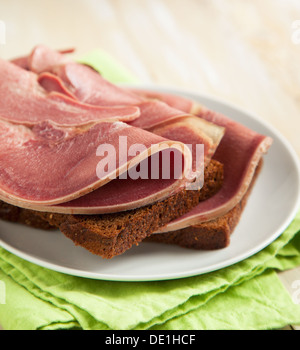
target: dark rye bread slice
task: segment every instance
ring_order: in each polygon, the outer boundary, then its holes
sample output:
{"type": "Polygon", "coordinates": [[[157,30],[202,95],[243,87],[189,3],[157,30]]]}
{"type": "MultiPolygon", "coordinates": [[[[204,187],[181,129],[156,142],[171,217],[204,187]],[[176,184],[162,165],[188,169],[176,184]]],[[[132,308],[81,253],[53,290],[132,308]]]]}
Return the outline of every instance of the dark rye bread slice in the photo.
{"type": "Polygon", "coordinates": [[[150,242],[155,242],[169,244],[174,244],[185,248],[201,250],[213,250],[225,248],[230,244],[230,238],[232,234],[239,222],[242,214],[257,178],[261,170],[263,163],[262,159],[258,165],[251,183],[248,190],[243,198],[238,205],[237,205],[226,214],[219,218],[194,226],[174,231],[158,234],[154,234],[144,240],[150,242]]]}
{"type": "Polygon", "coordinates": [[[0,200],[0,219],[7,221],[23,224],[34,228],[41,229],[45,230],[56,229],[55,227],[50,225],[48,222],[41,218],[37,212],[30,210],[17,207],[6,203],[0,200]]]}
{"type": "Polygon", "coordinates": [[[205,171],[204,180],[204,185],[201,190],[183,190],[176,194],[162,201],[140,208],[133,210],[111,214],[97,215],[71,215],[47,213],[37,213],[43,220],[47,221],[49,225],[57,227],[65,236],[69,238],[77,245],[84,247],[92,253],[107,259],[112,258],[123,253],[134,245],[138,245],[141,241],[164,225],[186,213],[201,201],[205,200],[213,195],[221,188],[223,181],[223,165],[216,161],[211,161],[205,171]]]}

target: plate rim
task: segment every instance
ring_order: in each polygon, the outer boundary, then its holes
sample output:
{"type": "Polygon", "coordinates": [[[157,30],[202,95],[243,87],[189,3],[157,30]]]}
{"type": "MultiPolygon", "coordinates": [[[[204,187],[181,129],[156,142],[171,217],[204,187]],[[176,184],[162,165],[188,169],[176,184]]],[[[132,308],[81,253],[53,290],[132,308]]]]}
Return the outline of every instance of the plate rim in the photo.
{"type": "Polygon", "coordinates": [[[216,263],[204,268],[197,268],[183,272],[177,273],[169,273],[160,275],[156,274],[146,276],[141,275],[119,274],[121,275],[104,273],[83,271],[78,269],[62,266],[51,262],[47,262],[23,252],[0,239],[0,246],[9,252],[27,261],[44,268],[57,272],[73,276],[97,280],[128,282],[142,282],[159,281],[181,279],[206,274],[212,272],[231,266],[248,258],[254,255],[265,248],[279,237],[291,223],[295,217],[300,207],[300,163],[298,155],[288,139],[279,132],[272,124],[265,120],[260,118],[256,114],[223,99],[207,94],[202,93],[189,89],[157,84],[126,84],[122,83],[121,86],[132,87],[136,89],[145,89],[175,94],[183,96],[189,95],[199,99],[204,99],[209,100],[213,103],[228,107],[234,110],[238,113],[245,115],[250,119],[254,119],[257,123],[262,125],[273,133],[282,143],[290,155],[298,175],[298,182],[296,188],[298,192],[293,208],[275,232],[262,242],[246,252],[239,254],[238,256],[229,258],[224,261],[216,263]]]}

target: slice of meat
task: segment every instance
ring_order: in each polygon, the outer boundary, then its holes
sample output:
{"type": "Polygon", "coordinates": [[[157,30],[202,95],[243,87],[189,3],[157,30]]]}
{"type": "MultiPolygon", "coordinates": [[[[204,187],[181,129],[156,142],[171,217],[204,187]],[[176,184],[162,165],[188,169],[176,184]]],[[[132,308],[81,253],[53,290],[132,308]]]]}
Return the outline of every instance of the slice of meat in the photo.
{"type": "Polygon", "coordinates": [[[38,79],[38,82],[44,89],[50,93],[53,92],[57,92],[65,95],[75,100],[77,100],[76,96],[71,93],[70,90],[68,90],[63,81],[53,74],[48,72],[44,72],[39,75],[37,81],[38,79]]]}
{"type": "MultiPolygon", "coordinates": [[[[10,62],[11,62],[23,68],[23,69],[30,70],[30,63],[31,55],[27,56],[25,56],[14,58],[16,59],[11,59],[10,62]]],[[[55,54],[56,52],[60,54],[66,54],[73,53],[75,50],[75,48],[68,48],[70,49],[57,50],[52,56],[54,60],[55,58],[55,54]]],[[[46,59],[48,59],[48,54],[47,56],[41,57],[40,62],[41,62],[46,59]]],[[[35,48],[37,49],[41,47],[41,48],[44,46],[40,45],[39,45],[35,48]]],[[[38,51],[35,53],[43,55],[43,51],[42,51],[39,53],[38,51]]],[[[61,60],[61,58],[63,56],[59,56],[61,60]]]]}
{"type": "Polygon", "coordinates": [[[220,191],[214,196],[206,201],[201,203],[183,216],[171,222],[158,231],[163,232],[173,231],[215,219],[227,213],[239,203],[247,191],[252,180],[256,168],[264,154],[266,154],[272,143],[272,139],[268,136],[262,135],[227,117],[219,113],[214,112],[199,104],[183,97],[151,91],[148,92],[144,90],[141,95],[167,102],[172,106],[179,106],[187,112],[189,112],[200,118],[225,128],[226,131],[213,157],[224,165],[224,182],[220,191]]]}
{"type": "MultiPolygon", "coordinates": [[[[172,175],[167,179],[163,178],[161,170],[157,180],[150,177],[144,178],[131,178],[129,173],[126,179],[122,179],[122,176],[109,182],[103,186],[83,196],[71,201],[56,205],[50,206],[43,206],[42,211],[54,213],[71,214],[105,214],[125,211],[142,207],[165,199],[175,194],[182,189],[188,186],[187,183],[172,175]]],[[[143,160],[139,166],[143,168],[143,163],[148,162],[149,164],[148,169],[151,174],[151,162],[152,156],[147,159],[143,160]]],[[[159,153],[162,160],[164,155],[170,152],[166,149],[159,153]]]]}
{"type": "Polygon", "coordinates": [[[57,92],[48,93],[38,82],[38,76],[34,73],[23,69],[14,64],[0,59],[0,78],[1,82],[0,87],[0,118],[10,122],[27,125],[31,125],[43,121],[50,121],[59,125],[71,126],[82,125],[102,121],[129,121],[139,117],[140,113],[139,108],[134,106],[114,107],[104,107],[85,104],[70,97],[65,94],[57,92]]]}
{"type": "MultiPolygon", "coordinates": [[[[0,197],[3,201],[20,207],[42,211],[48,210],[50,206],[68,202],[85,195],[96,190],[135,167],[142,161],[155,153],[173,149],[181,154],[181,176],[176,176],[176,181],[165,182],[158,193],[156,188],[152,187],[143,198],[136,197],[136,203],[131,198],[126,202],[126,192],[124,196],[125,208],[127,203],[132,209],[136,204],[141,205],[143,201],[148,204],[155,200],[165,197],[171,192],[178,190],[184,186],[187,180],[184,175],[191,167],[191,155],[189,150],[182,144],[167,140],[146,131],[133,127],[121,122],[104,122],[82,128],[66,128],[58,127],[48,122],[37,123],[32,129],[21,125],[16,125],[0,120],[0,197]],[[99,147],[105,145],[113,146],[114,152],[99,153],[99,147]],[[135,153],[131,151],[131,146],[137,144],[144,146],[140,152],[135,153]],[[126,145],[124,149],[121,137],[126,138],[126,145]],[[102,160],[104,165],[99,167],[102,160]]],[[[110,186],[111,193],[117,199],[118,188],[110,186]]],[[[83,198],[85,208],[90,206],[83,198]]],[[[122,180],[126,189],[127,179],[122,180]]],[[[67,209],[68,214],[71,209],[67,209]]]]}
{"type": "Polygon", "coordinates": [[[198,111],[200,106],[199,104],[195,104],[195,102],[182,96],[154,91],[142,89],[134,88],[127,88],[128,91],[137,95],[141,98],[150,99],[163,102],[169,106],[170,106],[176,109],[184,111],[186,113],[192,113],[194,110],[194,106],[198,111]]]}

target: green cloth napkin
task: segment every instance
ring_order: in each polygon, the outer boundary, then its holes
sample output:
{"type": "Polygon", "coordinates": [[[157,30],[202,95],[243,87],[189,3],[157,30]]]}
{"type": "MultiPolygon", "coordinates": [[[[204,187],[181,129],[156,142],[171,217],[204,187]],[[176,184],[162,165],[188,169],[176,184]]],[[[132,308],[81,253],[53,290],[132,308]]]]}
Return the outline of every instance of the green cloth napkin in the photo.
{"type": "MultiPolygon", "coordinates": [[[[288,324],[300,324],[300,297],[296,289],[294,301],[281,283],[275,271],[290,269],[300,265],[300,211],[293,221],[280,237],[260,252],[241,262],[221,270],[194,277],[168,281],[146,282],[115,282],[94,280],[67,275],[46,269],[26,261],[0,248],[0,323],[5,330],[40,330],[73,329],[96,330],[197,330],[275,329],[283,327],[288,324]]],[[[118,76],[127,77],[131,82],[135,80],[114,61],[113,70],[107,55],[98,50],[84,58],[84,62],[91,64],[102,72],[110,72],[110,81],[119,82],[118,76]]]]}
{"type": "Polygon", "coordinates": [[[101,73],[104,78],[112,82],[117,83],[139,83],[139,80],[125,67],[118,62],[115,58],[105,51],[99,49],[95,49],[95,50],[80,58],[76,60],[82,63],[86,63],[93,67],[96,70],[101,73]]]}

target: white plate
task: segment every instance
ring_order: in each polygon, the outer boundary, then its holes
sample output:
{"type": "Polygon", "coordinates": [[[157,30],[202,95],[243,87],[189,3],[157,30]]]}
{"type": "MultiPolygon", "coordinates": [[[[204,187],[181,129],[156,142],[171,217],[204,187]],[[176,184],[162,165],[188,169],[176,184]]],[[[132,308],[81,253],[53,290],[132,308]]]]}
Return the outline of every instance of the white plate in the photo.
{"type": "Polygon", "coordinates": [[[172,88],[167,88],[148,86],[141,86],[145,89],[155,89],[160,91],[183,95],[200,102],[213,110],[220,112],[241,123],[261,133],[272,137],[274,142],[269,152],[265,157],[264,167],[256,183],[240,222],[232,236],[230,246],[224,249],[216,251],[196,251],[168,245],[152,243],[144,243],[111,260],[105,260],[88,252],[83,248],[77,247],[59,231],[50,232],[28,228],[21,225],[0,221],[0,243],[3,248],[24,259],[43,267],[67,274],[89,278],[117,281],[148,281],[174,279],[197,275],[224,268],[240,261],[256,253],[268,245],[280,235],[292,220],[298,210],[300,198],[300,174],[298,157],[289,144],[274,128],[257,118],[235,107],[208,97],[172,88]]]}

